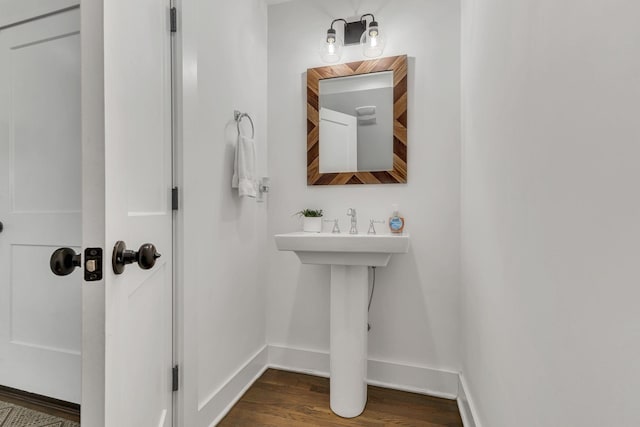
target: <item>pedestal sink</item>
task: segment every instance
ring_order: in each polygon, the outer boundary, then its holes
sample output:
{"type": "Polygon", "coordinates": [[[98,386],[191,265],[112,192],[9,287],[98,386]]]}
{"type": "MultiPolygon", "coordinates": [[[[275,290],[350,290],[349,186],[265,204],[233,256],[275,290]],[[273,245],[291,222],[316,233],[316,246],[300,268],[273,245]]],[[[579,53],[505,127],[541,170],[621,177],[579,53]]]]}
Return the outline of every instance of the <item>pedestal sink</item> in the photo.
{"type": "Polygon", "coordinates": [[[394,253],[407,253],[409,246],[409,234],[396,235],[382,234],[373,235],[293,232],[274,236],[277,248],[282,251],[294,251],[303,264],[331,265],[330,312],[330,403],[332,411],[341,417],[350,418],[360,415],[364,409],[367,399],[366,375],[367,371],[368,266],[385,267],[394,253]]]}

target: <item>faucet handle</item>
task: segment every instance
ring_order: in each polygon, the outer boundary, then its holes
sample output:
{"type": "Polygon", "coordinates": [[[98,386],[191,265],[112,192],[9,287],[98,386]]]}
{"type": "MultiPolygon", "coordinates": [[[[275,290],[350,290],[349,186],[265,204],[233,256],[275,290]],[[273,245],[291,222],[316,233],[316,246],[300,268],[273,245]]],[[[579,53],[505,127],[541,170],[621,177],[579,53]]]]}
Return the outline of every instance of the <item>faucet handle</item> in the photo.
{"type": "Polygon", "coordinates": [[[356,210],[353,208],[348,208],[347,213],[348,217],[349,216],[355,217],[356,215],[356,210]]]}
{"type": "Polygon", "coordinates": [[[376,222],[378,224],[383,224],[386,222],[383,220],[377,221],[373,219],[370,219],[370,223],[369,227],[368,234],[376,234],[375,226],[376,222]]]}
{"type": "Polygon", "coordinates": [[[339,223],[337,218],[332,220],[330,219],[324,220],[324,222],[333,222],[334,224],[332,231],[332,233],[340,233],[339,223]]]}

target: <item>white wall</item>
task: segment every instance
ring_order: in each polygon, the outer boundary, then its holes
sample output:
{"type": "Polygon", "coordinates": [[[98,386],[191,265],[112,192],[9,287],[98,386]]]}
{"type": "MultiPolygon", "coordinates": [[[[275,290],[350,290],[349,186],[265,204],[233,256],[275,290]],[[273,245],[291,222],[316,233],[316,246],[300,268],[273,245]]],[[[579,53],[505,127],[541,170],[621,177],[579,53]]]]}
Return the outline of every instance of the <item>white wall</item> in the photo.
{"type": "Polygon", "coordinates": [[[640,426],[640,406],[637,401],[640,378],[640,333],[638,311],[640,272],[640,199],[639,195],[640,123],[637,116],[640,96],[640,32],[637,21],[640,4],[634,1],[466,0],[464,6],[463,115],[464,119],[462,223],[463,247],[463,374],[482,425],[492,427],[640,426]]]}
{"type": "Polygon", "coordinates": [[[182,120],[183,145],[182,198],[183,258],[179,262],[183,279],[181,285],[183,315],[182,329],[183,415],[184,425],[195,426],[210,425],[228,403],[224,386],[265,344],[265,298],[266,286],[262,278],[265,265],[263,254],[266,242],[266,205],[256,203],[255,199],[240,199],[230,186],[231,182],[236,125],[233,119],[234,108],[249,113],[255,122],[260,175],[266,174],[267,115],[266,110],[267,26],[266,5],[260,0],[236,2],[217,2],[188,0],[180,5],[180,32],[183,61],[180,68],[183,101],[182,120]]]}
{"type": "MultiPolygon", "coordinates": [[[[267,341],[270,345],[324,352],[329,350],[329,267],[302,265],[293,253],[276,251],[272,234],[298,230],[301,226],[292,214],[303,208],[323,208],[326,218],[339,218],[343,232],[348,232],[347,207],[357,209],[360,232],[367,233],[369,218],[387,219],[393,203],[399,203],[412,239],[410,254],[393,257],[388,267],[378,269],[376,290],[370,314],[369,355],[371,359],[432,368],[457,370],[459,366],[459,193],[460,117],[459,106],[460,2],[448,0],[366,1],[359,2],[298,0],[269,6],[268,84],[269,164],[273,186],[269,202],[267,341]],[[333,18],[358,16],[368,12],[374,13],[388,39],[385,56],[408,54],[410,58],[408,137],[408,183],[404,185],[306,186],[306,69],[323,65],[316,51],[333,18]]],[[[346,47],[343,62],[363,59],[358,47],[346,47]]],[[[378,225],[379,231],[389,231],[382,225],[378,225]]]]}

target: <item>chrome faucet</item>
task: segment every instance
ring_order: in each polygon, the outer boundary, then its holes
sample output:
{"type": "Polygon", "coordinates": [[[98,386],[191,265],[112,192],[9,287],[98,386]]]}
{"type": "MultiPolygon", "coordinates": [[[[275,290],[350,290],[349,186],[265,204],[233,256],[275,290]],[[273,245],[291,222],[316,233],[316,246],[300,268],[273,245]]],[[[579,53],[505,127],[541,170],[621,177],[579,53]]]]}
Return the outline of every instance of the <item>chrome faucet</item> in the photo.
{"type": "Polygon", "coordinates": [[[351,216],[351,226],[349,232],[351,234],[358,234],[357,225],[357,223],[356,210],[352,208],[349,208],[346,215],[351,216]]]}

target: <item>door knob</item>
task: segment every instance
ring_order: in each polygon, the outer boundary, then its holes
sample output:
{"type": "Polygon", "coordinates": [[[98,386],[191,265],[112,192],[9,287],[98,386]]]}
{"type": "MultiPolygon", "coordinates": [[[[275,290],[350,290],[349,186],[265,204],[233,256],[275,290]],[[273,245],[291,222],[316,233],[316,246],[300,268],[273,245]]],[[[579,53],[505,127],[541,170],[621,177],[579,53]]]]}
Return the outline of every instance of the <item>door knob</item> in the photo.
{"type": "Polygon", "coordinates": [[[64,247],[66,248],[60,248],[54,251],[50,259],[50,268],[53,273],[59,276],[65,276],[71,274],[76,268],[81,266],[81,254],[76,254],[73,249],[64,247]]]}
{"type": "Polygon", "coordinates": [[[161,256],[157,251],[155,245],[148,243],[141,245],[138,251],[128,250],[127,251],[125,242],[119,241],[115,243],[112,259],[112,265],[115,274],[122,274],[124,271],[125,265],[137,262],[140,268],[147,270],[152,268],[155,264],[156,259],[161,256]]]}

